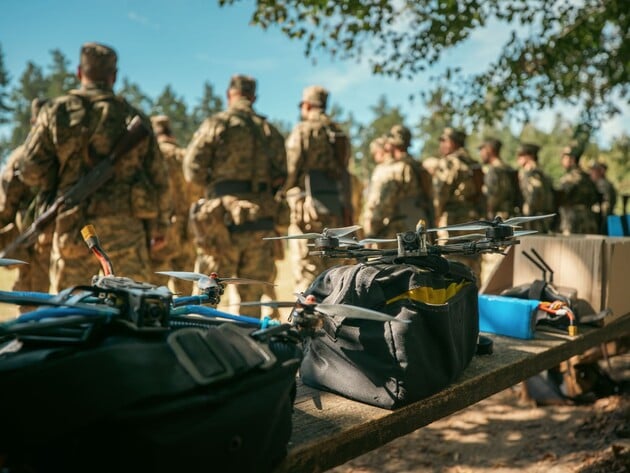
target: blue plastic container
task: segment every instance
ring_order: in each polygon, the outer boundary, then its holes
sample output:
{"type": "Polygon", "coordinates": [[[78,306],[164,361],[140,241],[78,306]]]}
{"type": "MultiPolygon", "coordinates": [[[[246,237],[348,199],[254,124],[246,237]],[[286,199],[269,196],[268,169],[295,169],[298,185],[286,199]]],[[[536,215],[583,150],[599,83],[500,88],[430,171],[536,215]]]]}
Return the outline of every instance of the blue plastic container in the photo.
{"type": "Polygon", "coordinates": [[[478,299],[479,321],[479,331],[523,339],[530,339],[534,337],[536,322],[536,314],[539,301],[492,295],[479,294],[478,299]]]}

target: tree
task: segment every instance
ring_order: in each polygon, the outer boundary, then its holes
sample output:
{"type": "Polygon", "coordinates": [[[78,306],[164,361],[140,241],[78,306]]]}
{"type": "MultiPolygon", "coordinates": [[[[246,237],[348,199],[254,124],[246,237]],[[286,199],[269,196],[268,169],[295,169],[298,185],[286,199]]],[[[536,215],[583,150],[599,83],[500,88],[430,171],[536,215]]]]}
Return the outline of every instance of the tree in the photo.
{"type": "Polygon", "coordinates": [[[182,98],[178,97],[170,85],[167,85],[155,101],[152,110],[153,115],[163,114],[170,118],[172,131],[179,143],[188,143],[195,130],[188,115],[186,104],[182,98]]]}
{"type": "Polygon", "coordinates": [[[49,68],[50,73],[45,77],[48,84],[45,97],[56,97],[65,94],[72,89],[76,89],[79,85],[79,81],[75,73],[68,70],[70,62],[59,49],[55,49],[50,52],[52,58],[52,62],[49,68]]]}
{"type": "Polygon", "coordinates": [[[207,80],[203,85],[203,94],[198,104],[193,108],[191,120],[194,128],[197,129],[205,119],[222,110],[223,108],[223,101],[221,97],[215,94],[214,88],[207,80]]]}
{"type": "Polygon", "coordinates": [[[9,93],[7,92],[10,80],[9,79],[9,74],[5,68],[4,61],[4,56],[0,44],[0,124],[4,124],[9,122],[11,120],[7,117],[11,111],[11,108],[8,103],[9,93]]]}
{"type": "MultiPolygon", "coordinates": [[[[517,112],[524,120],[533,108],[549,107],[559,101],[580,102],[583,106],[583,120],[596,124],[600,118],[618,112],[615,102],[617,96],[626,97],[630,80],[630,11],[625,0],[583,0],[578,2],[538,0],[461,0],[457,1],[375,0],[337,2],[302,0],[257,0],[251,22],[264,28],[277,25],[285,35],[305,41],[305,54],[310,57],[320,50],[345,59],[367,60],[375,74],[383,74],[399,78],[412,78],[438,62],[446,51],[466,41],[475,31],[497,23],[507,24],[512,31],[497,59],[482,72],[464,77],[456,67],[449,68],[437,79],[440,85],[447,83],[452,102],[469,115],[473,123],[492,123],[510,111],[517,112]]],[[[220,5],[233,5],[238,0],[219,0],[220,5]]]]}
{"type": "Polygon", "coordinates": [[[137,83],[130,82],[126,76],[122,82],[122,86],[118,94],[123,97],[132,105],[147,115],[153,106],[153,102],[150,97],[145,94],[137,83]]]}

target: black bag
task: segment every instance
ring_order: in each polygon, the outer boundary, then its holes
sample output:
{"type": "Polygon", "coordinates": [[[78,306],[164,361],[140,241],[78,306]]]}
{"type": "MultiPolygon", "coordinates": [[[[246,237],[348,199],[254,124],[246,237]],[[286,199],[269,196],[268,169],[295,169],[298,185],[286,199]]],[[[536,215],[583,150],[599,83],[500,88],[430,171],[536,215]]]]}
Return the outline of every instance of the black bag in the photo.
{"type": "Polygon", "coordinates": [[[301,357],[301,351],[293,344],[261,343],[250,336],[251,330],[226,323],[215,327],[108,336],[92,347],[79,346],[33,347],[0,357],[0,452],[7,455],[8,472],[177,472],[253,472],[270,471],[285,455],[291,432],[292,407],[295,396],[295,377],[301,357]]]}
{"type": "Polygon", "coordinates": [[[447,273],[425,269],[413,264],[360,264],[333,268],[321,274],[305,292],[315,296],[318,301],[326,303],[346,303],[380,311],[404,320],[411,320],[410,324],[330,317],[324,317],[324,335],[313,338],[307,346],[300,372],[303,383],[318,388],[328,390],[371,405],[392,409],[426,397],[442,389],[455,380],[469,363],[476,351],[478,334],[477,288],[475,278],[469,268],[457,262],[449,262],[447,273]],[[437,303],[422,302],[417,299],[432,300],[437,303]]]}

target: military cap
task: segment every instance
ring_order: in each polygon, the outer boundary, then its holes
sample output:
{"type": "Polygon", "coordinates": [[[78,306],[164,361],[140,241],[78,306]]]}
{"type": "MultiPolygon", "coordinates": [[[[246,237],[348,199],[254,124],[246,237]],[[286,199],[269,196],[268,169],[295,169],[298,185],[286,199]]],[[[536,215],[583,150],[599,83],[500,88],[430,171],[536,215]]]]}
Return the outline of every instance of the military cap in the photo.
{"type": "Polygon", "coordinates": [[[606,171],[608,167],[606,163],[601,161],[595,160],[591,163],[590,169],[599,169],[605,171],[606,171]]]}
{"type": "Polygon", "coordinates": [[[239,74],[232,76],[230,81],[229,88],[235,90],[239,92],[243,95],[247,97],[254,97],[256,94],[256,81],[253,77],[239,74]]]}
{"type": "Polygon", "coordinates": [[[411,131],[403,125],[399,124],[392,127],[389,133],[390,143],[398,148],[406,149],[410,146],[411,138],[411,131]]]}
{"type": "Polygon", "coordinates": [[[501,140],[495,138],[487,137],[482,142],[477,149],[481,149],[485,146],[489,146],[498,153],[501,150],[502,144],[501,140]]]}
{"type": "Polygon", "coordinates": [[[523,143],[521,144],[520,144],[517,150],[517,156],[527,155],[536,158],[541,147],[537,145],[532,143],[523,143]]]}
{"type": "Polygon", "coordinates": [[[113,49],[105,45],[93,42],[83,44],[81,49],[80,58],[80,65],[82,73],[93,80],[105,80],[111,74],[116,72],[117,62],[117,54],[113,49]]]}
{"type": "Polygon", "coordinates": [[[313,106],[318,107],[325,109],[327,104],[328,94],[327,90],[320,86],[310,86],[303,89],[302,99],[300,103],[307,103],[313,106]]]}
{"type": "Polygon", "coordinates": [[[450,127],[446,127],[440,137],[440,140],[446,139],[450,139],[458,145],[463,146],[466,139],[466,135],[464,131],[460,130],[450,127]]]}

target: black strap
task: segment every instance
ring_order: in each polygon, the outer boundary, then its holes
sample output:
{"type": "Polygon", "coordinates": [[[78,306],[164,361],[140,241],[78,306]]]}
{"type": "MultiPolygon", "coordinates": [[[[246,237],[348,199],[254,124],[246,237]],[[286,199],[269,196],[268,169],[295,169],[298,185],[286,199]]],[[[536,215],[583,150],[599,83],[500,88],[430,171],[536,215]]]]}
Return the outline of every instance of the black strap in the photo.
{"type": "Polygon", "coordinates": [[[236,195],[246,193],[259,193],[266,192],[270,189],[267,183],[258,183],[255,187],[252,182],[247,180],[226,180],[215,183],[214,186],[212,195],[215,197],[219,197],[227,195],[236,195]]]}
{"type": "Polygon", "coordinates": [[[233,233],[236,233],[250,231],[259,231],[274,230],[275,227],[273,218],[269,217],[270,218],[264,218],[253,221],[246,222],[242,224],[238,225],[229,225],[228,230],[233,233]]]}

